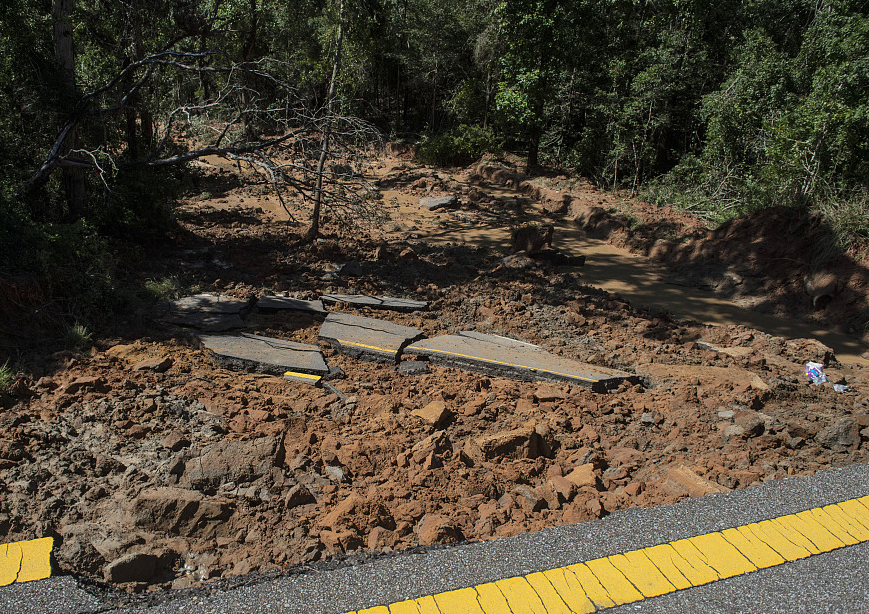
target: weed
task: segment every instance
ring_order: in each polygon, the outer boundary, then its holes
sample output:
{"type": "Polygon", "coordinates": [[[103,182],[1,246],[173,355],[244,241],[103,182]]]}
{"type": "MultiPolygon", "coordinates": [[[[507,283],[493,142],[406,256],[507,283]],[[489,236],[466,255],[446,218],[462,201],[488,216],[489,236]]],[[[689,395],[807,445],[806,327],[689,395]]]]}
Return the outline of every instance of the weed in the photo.
{"type": "Polygon", "coordinates": [[[64,341],[67,349],[77,351],[82,351],[92,347],[92,333],[86,326],[77,322],[66,328],[64,341]]]}
{"type": "Polygon", "coordinates": [[[10,366],[8,359],[0,368],[0,395],[7,393],[15,381],[15,374],[14,370],[10,366]]]}
{"type": "Polygon", "coordinates": [[[178,298],[183,294],[184,286],[179,277],[174,275],[157,280],[149,280],[145,282],[145,290],[149,298],[156,300],[165,300],[178,298]]]}

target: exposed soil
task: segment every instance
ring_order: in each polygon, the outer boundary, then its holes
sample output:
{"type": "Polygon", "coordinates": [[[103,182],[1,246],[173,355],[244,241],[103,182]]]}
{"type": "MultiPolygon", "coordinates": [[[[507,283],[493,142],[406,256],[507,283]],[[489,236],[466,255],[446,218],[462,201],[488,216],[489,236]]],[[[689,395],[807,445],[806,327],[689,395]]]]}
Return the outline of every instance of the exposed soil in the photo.
{"type": "MultiPolygon", "coordinates": [[[[582,361],[638,373],[645,382],[603,395],[575,386],[513,381],[431,365],[429,374],[400,374],[393,366],[353,361],[324,346],[327,361],[342,368],[347,377],[332,382],[347,399],[277,377],[223,370],[197,346],[192,331],[169,327],[144,310],[100,339],[90,354],[56,353],[16,383],[0,417],[0,535],[7,541],[54,535],[58,568],[133,588],[189,586],[208,579],[278,569],[363,549],[387,552],[423,544],[488,539],[596,518],[621,508],[655,505],[869,459],[869,367],[837,363],[830,348],[814,340],[777,337],[737,324],[714,327],[674,318],[665,311],[640,307],[584,283],[582,270],[520,255],[504,258],[510,226],[573,213],[587,229],[682,264],[705,257],[707,244],[722,262],[737,258],[740,236],[762,239],[741,266],[751,268],[752,290],[733,292],[735,297],[761,296],[772,312],[813,317],[844,299],[852,312],[862,299],[859,283],[836,291],[819,308],[805,291],[795,306],[772,262],[793,255],[761,221],[711,233],[690,217],[660,210],[655,231],[620,223],[626,202],[586,186],[571,186],[573,196],[526,186],[514,175],[481,167],[444,173],[386,158],[378,168],[389,222],[371,231],[334,233],[311,245],[297,247],[298,230],[284,222],[276,202],[258,194],[259,187],[224,182],[217,162],[202,166],[205,197],[184,204],[178,214],[185,232],[143,265],[142,278],[177,275],[196,288],[250,298],[265,291],[312,299],[325,292],[386,294],[430,301],[429,310],[410,314],[360,310],[360,314],[414,326],[432,335],[470,329],[515,337],[582,361]],[[422,212],[415,204],[420,195],[458,193],[462,205],[455,211],[422,212]],[[825,362],[831,382],[815,387],[803,378],[805,361],[825,362]],[[679,250],[676,237],[687,235],[700,242],[679,250]]],[[[252,332],[315,344],[320,322],[315,316],[288,313],[252,316],[252,332]]]]}

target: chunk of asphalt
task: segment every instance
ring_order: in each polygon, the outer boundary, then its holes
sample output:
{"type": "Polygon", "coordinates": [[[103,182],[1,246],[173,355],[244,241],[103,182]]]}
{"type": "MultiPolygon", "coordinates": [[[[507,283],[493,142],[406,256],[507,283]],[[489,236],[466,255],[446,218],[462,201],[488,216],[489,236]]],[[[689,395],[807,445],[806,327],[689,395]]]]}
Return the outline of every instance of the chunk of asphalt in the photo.
{"type": "Polygon", "coordinates": [[[275,375],[296,374],[304,376],[298,380],[316,384],[310,376],[315,376],[318,382],[320,377],[328,373],[329,369],[319,347],[285,340],[244,333],[242,336],[220,335],[203,335],[199,337],[202,347],[211,353],[218,364],[232,370],[266,373],[275,375]]]}
{"type": "Polygon", "coordinates": [[[383,296],[332,294],[326,294],[321,297],[322,302],[328,304],[337,304],[341,303],[359,306],[403,312],[409,312],[426,309],[428,304],[426,301],[417,301],[409,299],[398,298],[383,296]]]}
{"type": "Polygon", "coordinates": [[[425,197],[420,199],[419,202],[420,207],[433,211],[442,208],[450,208],[458,206],[458,198],[455,194],[439,197],[425,197]]]}
{"type": "Polygon", "coordinates": [[[325,315],[327,312],[321,300],[304,300],[281,296],[261,296],[257,302],[256,307],[259,312],[270,313],[284,310],[305,312],[315,314],[321,314],[325,315]]]}
{"type": "Polygon", "coordinates": [[[202,331],[211,332],[221,332],[237,328],[244,328],[248,326],[245,320],[255,301],[238,299],[221,295],[203,294],[198,294],[162,304],[157,310],[163,314],[162,319],[167,322],[173,324],[192,327],[202,331]]]}
{"type": "Polygon", "coordinates": [[[623,382],[640,383],[638,376],[626,372],[605,368],[550,354],[538,346],[510,338],[470,331],[464,331],[459,333],[421,340],[406,347],[404,353],[411,355],[425,356],[432,362],[479,372],[525,381],[550,381],[565,382],[590,388],[594,391],[603,392],[616,388],[623,382]]]}
{"type": "Polygon", "coordinates": [[[402,350],[406,345],[423,337],[424,333],[416,329],[377,319],[358,316],[341,312],[330,312],[321,327],[318,339],[326,341],[339,352],[355,358],[377,362],[387,362],[396,363],[402,350]]]}

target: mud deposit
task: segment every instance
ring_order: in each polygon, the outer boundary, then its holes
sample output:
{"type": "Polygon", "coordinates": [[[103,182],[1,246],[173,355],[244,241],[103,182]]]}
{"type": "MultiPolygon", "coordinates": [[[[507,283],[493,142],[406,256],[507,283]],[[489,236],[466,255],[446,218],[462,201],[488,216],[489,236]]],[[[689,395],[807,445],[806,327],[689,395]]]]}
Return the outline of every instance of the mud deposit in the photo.
{"type": "MultiPolygon", "coordinates": [[[[392,551],[419,545],[490,539],[600,517],[621,508],[656,505],[869,459],[869,369],[835,362],[831,348],[813,340],[777,337],[739,325],[705,326],[640,307],[584,283],[581,270],[516,255],[504,261],[503,241],[511,222],[540,219],[542,199],[464,175],[456,178],[392,163],[383,170],[386,209],[392,219],[370,235],[335,233],[312,245],[297,248],[294,234],[261,199],[238,187],[228,196],[186,204],[180,215],[187,233],[147,263],[142,275],[180,274],[200,291],[219,291],[246,299],[267,291],[310,300],[328,292],[377,294],[429,301],[429,309],[408,314],[345,307],[347,311],[421,329],[429,336],[471,329],[537,343],[555,354],[638,374],[643,382],[600,395],[582,387],[508,380],[433,365],[403,373],[395,365],[358,362],[322,345],[329,365],[341,367],[346,377],[330,381],[344,397],[278,377],[222,370],[198,345],[191,330],[165,325],[150,310],[118,327],[88,354],[57,353],[45,358],[42,369],[19,379],[0,417],[0,533],[6,541],[54,535],[59,569],[138,589],[157,586],[183,588],[208,579],[279,569],[361,550],[392,551]],[[458,193],[462,205],[453,212],[417,212],[411,206],[420,195],[458,193]],[[813,387],[802,377],[805,361],[827,362],[831,383],[813,387]],[[465,224],[479,229],[481,240],[457,239],[448,232],[465,224]],[[832,383],[847,383],[850,391],[836,392],[832,383]]],[[[282,312],[250,316],[251,333],[316,344],[322,316],[282,312]]]]}

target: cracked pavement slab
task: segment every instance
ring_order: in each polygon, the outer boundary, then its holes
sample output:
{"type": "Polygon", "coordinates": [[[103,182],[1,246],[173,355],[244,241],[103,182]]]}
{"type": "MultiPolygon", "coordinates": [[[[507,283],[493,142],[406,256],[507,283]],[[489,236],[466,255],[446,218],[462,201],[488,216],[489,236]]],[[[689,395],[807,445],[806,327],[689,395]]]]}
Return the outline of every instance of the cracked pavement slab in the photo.
{"type": "Polygon", "coordinates": [[[425,301],[419,301],[408,299],[383,296],[335,294],[327,294],[322,296],[322,302],[329,304],[339,304],[343,303],[359,307],[366,307],[403,312],[410,312],[427,309],[428,303],[425,301]]]}
{"type": "Polygon", "coordinates": [[[322,376],[330,371],[319,347],[286,340],[244,333],[240,336],[222,335],[201,335],[200,340],[202,347],[209,351],[217,362],[223,367],[234,370],[282,375],[289,372],[322,376]]]}
{"type": "Polygon", "coordinates": [[[426,357],[432,362],[509,378],[527,381],[555,381],[581,385],[599,392],[615,389],[624,382],[639,383],[638,376],[626,372],[597,366],[550,354],[538,346],[510,338],[469,331],[464,331],[451,335],[445,335],[419,341],[405,348],[404,353],[426,357]]]}
{"type": "Polygon", "coordinates": [[[319,338],[331,344],[337,351],[355,358],[377,362],[396,363],[403,349],[410,343],[424,337],[423,331],[377,319],[358,316],[341,312],[330,312],[320,329],[319,338]]]}
{"type": "Polygon", "coordinates": [[[0,586],[20,582],[27,582],[47,578],[51,575],[50,555],[53,547],[53,538],[49,537],[0,545],[0,586]]]}

